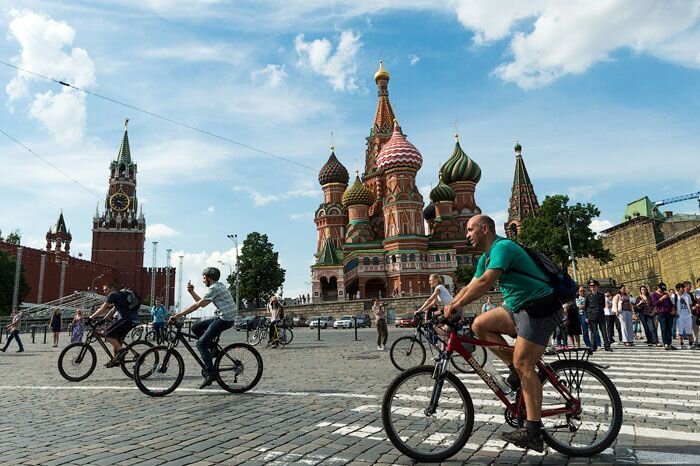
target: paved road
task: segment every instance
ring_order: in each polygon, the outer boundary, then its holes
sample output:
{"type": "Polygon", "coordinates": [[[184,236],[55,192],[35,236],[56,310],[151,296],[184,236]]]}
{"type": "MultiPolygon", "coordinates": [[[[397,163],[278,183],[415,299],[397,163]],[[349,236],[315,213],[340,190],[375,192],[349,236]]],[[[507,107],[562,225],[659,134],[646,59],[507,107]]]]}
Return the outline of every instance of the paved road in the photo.
{"type": "MultiPolygon", "coordinates": [[[[322,330],[322,341],[316,341],[316,331],[296,328],[294,342],[284,350],[261,349],[265,366],[264,377],[253,392],[235,396],[218,389],[196,390],[201,379],[190,356],[184,356],[189,369],[181,388],[170,396],[156,400],[141,394],[120,370],[101,367],[107,359],[98,353],[98,369],[84,383],[68,383],[58,374],[56,363],[60,349],[42,344],[28,344],[26,352],[0,354],[0,465],[153,465],[268,464],[272,465],[412,464],[411,460],[401,455],[385,437],[379,417],[380,396],[397,372],[390,363],[388,352],[377,352],[374,329],[361,329],[357,343],[351,330],[322,330]]],[[[621,434],[612,448],[589,460],[567,458],[549,449],[542,454],[521,451],[498,440],[498,433],[511,428],[503,425],[502,407],[498,407],[486,386],[472,376],[461,376],[471,393],[479,416],[467,446],[446,464],[584,464],[589,463],[700,464],[700,351],[666,351],[644,347],[616,348],[613,353],[595,353],[594,361],[611,365],[607,372],[616,383],[622,396],[625,417],[621,434]]],[[[243,341],[246,333],[230,330],[226,341],[243,341]]],[[[390,341],[410,331],[390,329],[390,341]]]]}

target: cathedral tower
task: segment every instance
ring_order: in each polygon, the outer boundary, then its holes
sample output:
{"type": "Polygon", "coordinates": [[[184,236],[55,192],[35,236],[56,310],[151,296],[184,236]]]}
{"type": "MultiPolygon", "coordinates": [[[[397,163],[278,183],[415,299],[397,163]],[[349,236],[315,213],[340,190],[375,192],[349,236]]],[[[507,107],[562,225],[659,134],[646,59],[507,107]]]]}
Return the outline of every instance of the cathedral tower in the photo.
{"type": "Polygon", "coordinates": [[[514,177],[511,196],[508,213],[508,219],[504,226],[507,238],[515,239],[519,232],[523,221],[528,215],[535,214],[539,209],[539,205],[522,156],[522,147],[517,141],[514,148],[516,156],[516,161],[514,177]]]}
{"type": "Polygon", "coordinates": [[[142,212],[139,212],[138,200],[136,192],[137,182],[137,165],[132,161],[129,144],[127,118],[121,144],[117,157],[110,164],[109,186],[103,207],[104,211],[100,215],[98,207],[93,218],[92,261],[110,265],[120,271],[120,280],[122,285],[137,286],[142,282],[146,222],[142,212]]]}
{"type": "Polygon", "coordinates": [[[70,244],[72,240],[72,236],[69,229],[66,226],[62,211],[61,211],[58,219],[55,225],[50,228],[46,235],[46,252],[55,252],[55,261],[60,262],[69,258],[70,248],[70,244]]]}

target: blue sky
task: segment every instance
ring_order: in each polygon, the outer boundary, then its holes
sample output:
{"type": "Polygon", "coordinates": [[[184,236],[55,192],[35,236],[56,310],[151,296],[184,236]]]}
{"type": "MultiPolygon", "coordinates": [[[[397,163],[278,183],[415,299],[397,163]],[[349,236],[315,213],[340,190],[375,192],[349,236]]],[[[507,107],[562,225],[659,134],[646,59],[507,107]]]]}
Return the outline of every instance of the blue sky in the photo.
{"type": "MultiPolygon", "coordinates": [[[[403,129],[425,158],[417,180],[425,194],[437,180],[437,167],[451,155],[455,121],[463,147],[483,169],[476,193],[477,204],[501,224],[505,221],[514,165],[513,143],[518,137],[540,202],[547,194],[568,193],[573,201],[594,202],[602,211],[594,226],[600,229],[620,221],[626,203],[647,194],[653,201],[700,190],[696,151],[700,144],[700,2],[609,1],[533,2],[460,0],[444,1],[273,1],[181,0],[58,1],[8,0],[0,8],[0,59],[284,157],[309,167],[320,168],[327,159],[331,142],[348,170],[362,169],[364,146],[376,109],[376,88],[372,78],[380,57],[391,74],[390,98],[403,129]]],[[[74,238],[72,251],[90,257],[91,218],[107,187],[109,162],[116,156],[127,116],[133,157],[139,165],[139,195],[149,227],[147,242],[159,240],[158,265],[165,265],[165,247],[184,257],[184,278],[199,282],[198,271],[205,265],[231,264],[235,254],[227,234],[268,233],[287,271],[285,297],[308,291],[316,237],[313,213],[322,199],[317,173],[96,98],[77,93],[0,65],[0,127],[97,194],[92,194],[0,134],[0,156],[6,175],[0,185],[0,228],[4,233],[19,228],[27,245],[43,248],[45,233],[62,208],[74,238]]],[[[697,213],[697,201],[670,205],[673,211],[697,213]]]]}

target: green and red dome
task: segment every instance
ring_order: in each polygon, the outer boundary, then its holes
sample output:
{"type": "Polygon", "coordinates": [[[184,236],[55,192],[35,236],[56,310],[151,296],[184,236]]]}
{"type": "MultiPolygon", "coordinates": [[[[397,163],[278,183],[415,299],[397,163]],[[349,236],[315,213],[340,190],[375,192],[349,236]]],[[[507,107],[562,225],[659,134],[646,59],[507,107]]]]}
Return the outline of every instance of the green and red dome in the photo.
{"type": "Polygon", "coordinates": [[[318,176],[318,180],[321,186],[331,183],[335,183],[348,184],[349,176],[347,169],[339,162],[335,155],[333,146],[331,149],[331,154],[328,160],[321,169],[318,176]]]}

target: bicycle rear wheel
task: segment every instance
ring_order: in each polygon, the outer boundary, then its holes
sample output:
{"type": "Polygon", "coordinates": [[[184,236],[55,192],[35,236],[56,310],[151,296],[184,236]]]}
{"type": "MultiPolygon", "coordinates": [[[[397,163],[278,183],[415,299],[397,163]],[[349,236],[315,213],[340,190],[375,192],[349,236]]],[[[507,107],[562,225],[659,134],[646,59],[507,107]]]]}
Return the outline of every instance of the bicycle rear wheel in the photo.
{"type": "MultiPolygon", "coordinates": [[[[452,365],[460,372],[465,373],[472,373],[475,371],[473,369],[461,355],[457,354],[453,354],[451,361],[452,365]]],[[[485,347],[471,345],[470,351],[472,352],[472,356],[479,365],[483,367],[486,362],[487,356],[487,351],[485,347]]]]}
{"type": "Polygon", "coordinates": [[[412,336],[405,336],[396,340],[392,345],[390,351],[390,358],[393,365],[402,372],[412,367],[423,365],[426,359],[426,351],[423,345],[419,340],[412,336]]]}
{"type": "Polygon", "coordinates": [[[280,328],[279,331],[279,338],[281,343],[285,345],[291,343],[294,337],[294,334],[291,328],[285,327],[287,328],[280,328]]]}
{"type": "Polygon", "coordinates": [[[623,416],[621,400],[615,385],[599,368],[588,362],[576,360],[558,360],[549,365],[559,380],[581,404],[581,411],[575,415],[545,416],[546,410],[568,406],[563,397],[547,377],[541,370],[539,376],[543,382],[543,440],[554,449],[568,456],[589,457],[601,452],[610,446],[616,439],[622,423],[623,416]]]}
{"type": "Polygon", "coordinates": [[[149,349],[142,354],[137,361],[134,368],[134,380],[137,386],[143,393],[153,397],[161,397],[172,393],[179,385],[183,380],[185,368],[182,356],[174,349],[169,349],[164,346],[157,346],[149,349]]]}
{"type": "Polygon", "coordinates": [[[135,365],[139,357],[146,351],[154,345],[146,340],[138,340],[126,346],[126,353],[123,357],[122,362],[120,366],[125,375],[132,379],[134,378],[134,371],[135,365]]]}
{"type": "Polygon", "coordinates": [[[71,344],[64,348],[60,354],[58,361],[58,368],[60,373],[66,380],[74,382],[82,381],[91,375],[96,366],[96,354],[94,349],[86,343],[77,342],[71,344]]]}
{"type": "Polygon", "coordinates": [[[232,393],[243,393],[255,387],[261,378],[263,371],[263,361],[259,353],[250,345],[243,343],[237,343],[226,346],[214,363],[217,371],[217,382],[224,389],[232,393]]]}
{"type": "Polygon", "coordinates": [[[382,405],[382,420],[387,436],[397,449],[414,460],[425,462],[435,462],[444,460],[454,455],[464,446],[472,432],[474,420],[474,410],[472,401],[468,391],[462,382],[452,373],[446,370],[435,412],[426,414],[430,407],[436,384],[433,374],[435,369],[433,366],[419,366],[407,370],[396,377],[390,385],[385,394],[382,405]]]}

